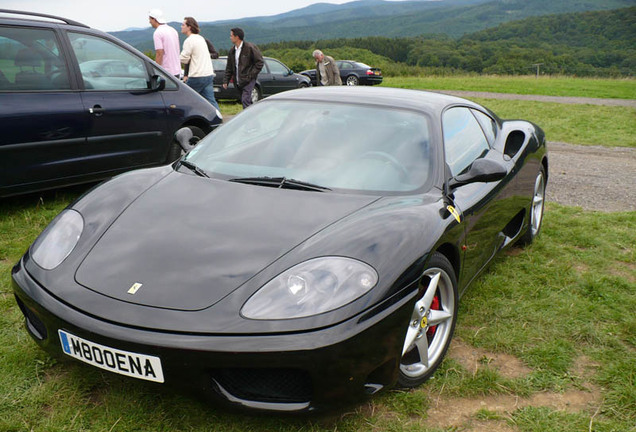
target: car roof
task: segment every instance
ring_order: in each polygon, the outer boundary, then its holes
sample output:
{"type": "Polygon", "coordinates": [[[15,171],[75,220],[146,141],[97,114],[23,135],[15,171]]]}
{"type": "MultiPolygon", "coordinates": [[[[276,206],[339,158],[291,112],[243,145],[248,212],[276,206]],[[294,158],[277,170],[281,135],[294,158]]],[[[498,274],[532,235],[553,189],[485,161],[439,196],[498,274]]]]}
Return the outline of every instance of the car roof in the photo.
{"type": "Polygon", "coordinates": [[[270,96],[267,100],[297,100],[320,101],[329,101],[408,108],[418,110],[441,112],[446,106],[457,105],[467,106],[485,110],[481,106],[465,99],[444,94],[425,91],[384,87],[348,86],[321,86],[289,91],[270,96]]]}
{"type": "Polygon", "coordinates": [[[62,17],[54,15],[31,12],[25,11],[5,9],[0,9],[0,20],[7,22],[12,22],[24,24],[24,23],[53,24],[64,24],[77,27],[90,28],[90,27],[82,23],[62,17]]]}

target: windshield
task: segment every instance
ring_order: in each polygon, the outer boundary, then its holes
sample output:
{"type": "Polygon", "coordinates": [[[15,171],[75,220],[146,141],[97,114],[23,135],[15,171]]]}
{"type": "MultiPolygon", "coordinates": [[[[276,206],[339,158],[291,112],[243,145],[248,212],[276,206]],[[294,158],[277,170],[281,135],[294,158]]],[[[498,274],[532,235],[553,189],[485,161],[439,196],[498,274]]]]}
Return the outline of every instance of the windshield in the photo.
{"type": "Polygon", "coordinates": [[[342,103],[299,101],[266,101],[254,105],[205,138],[186,156],[186,160],[195,164],[211,176],[234,180],[245,178],[271,178],[292,179],[329,189],[394,193],[411,191],[421,188],[429,179],[431,160],[429,149],[429,125],[427,117],[420,113],[399,109],[342,103]]]}

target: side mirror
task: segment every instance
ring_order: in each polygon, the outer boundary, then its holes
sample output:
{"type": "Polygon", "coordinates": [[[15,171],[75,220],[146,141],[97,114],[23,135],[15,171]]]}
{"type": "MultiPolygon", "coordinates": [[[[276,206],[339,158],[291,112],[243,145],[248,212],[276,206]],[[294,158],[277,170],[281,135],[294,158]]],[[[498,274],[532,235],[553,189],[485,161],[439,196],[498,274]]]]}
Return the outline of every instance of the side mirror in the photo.
{"type": "Polygon", "coordinates": [[[472,183],[481,182],[491,182],[503,179],[507,173],[506,167],[500,163],[490,159],[485,159],[481,158],[474,161],[467,172],[459,175],[453,178],[449,181],[449,187],[452,188],[472,183]]]}
{"type": "Polygon", "coordinates": [[[164,79],[158,75],[153,75],[150,80],[150,90],[153,91],[161,91],[165,89],[165,87],[166,83],[164,79]]]}
{"type": "Polygon", "coordinates": [[[293,70],[289,70],[288,74],[289,76],[294,75],[294,71],[293,70]]]}
{"type": "Polygon", "coordinates": [[[187,153],[195,147],[199,140],[199,138],[194,135],[191,129],[187,127],[180,128],[175,134],[175,139],[179,144],[185,153],[187,153]]]}

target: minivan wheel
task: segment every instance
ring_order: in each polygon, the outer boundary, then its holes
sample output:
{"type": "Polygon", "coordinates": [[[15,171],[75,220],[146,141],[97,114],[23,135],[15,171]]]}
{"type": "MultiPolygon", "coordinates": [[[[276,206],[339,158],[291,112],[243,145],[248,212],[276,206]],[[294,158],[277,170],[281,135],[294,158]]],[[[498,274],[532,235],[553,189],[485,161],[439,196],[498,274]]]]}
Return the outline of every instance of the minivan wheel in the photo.
{"type": "MultiPolygon", "coordinates": [[[[177,140],[173,138],[167,161],[169,163],[174,161],[180,158],[185,152],[177,140]]],[[[193,135],[189,142],[193,148],[206,134],[203,130],[198,127],[194,126],[186,126],[191,130],[193,135]]]]}

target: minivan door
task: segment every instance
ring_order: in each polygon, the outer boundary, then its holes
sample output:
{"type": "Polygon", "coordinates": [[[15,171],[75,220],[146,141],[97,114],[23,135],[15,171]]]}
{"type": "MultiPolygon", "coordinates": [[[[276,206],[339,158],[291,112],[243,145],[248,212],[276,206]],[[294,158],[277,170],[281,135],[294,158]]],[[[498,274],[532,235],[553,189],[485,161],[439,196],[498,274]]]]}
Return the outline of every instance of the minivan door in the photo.
{"type": "Polygon", "coordinates": [[[68,64],[60,48],[60,42],[53,30],[44,28],[9,26],[0,26],[0,116],[0,196],[18,193],[24,190],[41,189],[41,185],[55,179],[68,179],[85,173],[80,161],[83,155],[88,118],[82,115],[83,108],[79,93],[72,89],[68,64]]]}
{"type": "Polygon", "coordinates": [[[89,116],[89,128],[87,138],[87,164],[92,165],[95,171],[103,171],[118,170],[165,162],[172,136],[168,136],[167,110],[160,92],[149,90],[150,76],[145,59],[106,38],[77,32],[68,32],[69,39],[79,67],[84,89],[81,94],[84,110],[89,116]]]}

